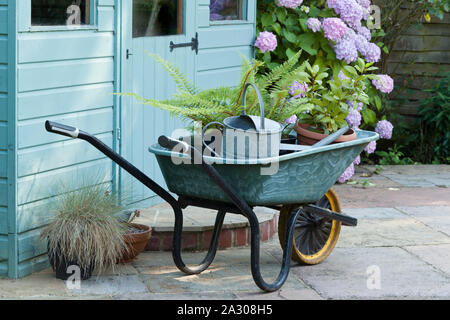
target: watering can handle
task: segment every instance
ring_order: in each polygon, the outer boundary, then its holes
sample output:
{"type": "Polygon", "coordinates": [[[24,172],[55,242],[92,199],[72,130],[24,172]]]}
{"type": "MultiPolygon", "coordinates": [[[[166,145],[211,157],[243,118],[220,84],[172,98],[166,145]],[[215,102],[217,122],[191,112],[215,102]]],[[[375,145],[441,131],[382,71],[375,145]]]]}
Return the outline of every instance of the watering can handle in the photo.
{"type": "Polygon", "coordinates": [[[217,153],[211,148],[207,145],[204,139],[205,134],[207,129],[212,125],[218,125],[224,127],[224,124],[223,124],[219,122],[212,122],[208,124],[202,129],[202,142],[205,147],[206,148],[215,155],[220,158],[221,156],[217,153]]]}
{"type": "Polygon", "coordinates": [[[242,102],[242,106],[244,107],[243,114],[244,115],[246,115],[246,104],[247,90],[251,85],[254,89],[257,95],[259,101],[261,118],[261,129],[265,129],[265,112],[263,99],[260,91],[258,87],[253,83],[247,83],[244,88],[242,102]]]}

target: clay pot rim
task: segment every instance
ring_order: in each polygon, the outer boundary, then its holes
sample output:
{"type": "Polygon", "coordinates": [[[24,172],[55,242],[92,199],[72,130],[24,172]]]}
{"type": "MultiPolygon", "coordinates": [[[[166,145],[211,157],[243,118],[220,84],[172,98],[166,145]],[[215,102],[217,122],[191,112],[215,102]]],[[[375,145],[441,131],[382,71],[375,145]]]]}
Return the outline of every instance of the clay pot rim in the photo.
{"type": "Polygon", "coordinates": [[[132,226],[140,230],[145,230],[145,232],[139,233],[129,233],[124,235],[124,240],[130,243],[134,243],[142,241],[147,240],[151,237],[152,229],[150,226],[145,225],[141,224],[131,223],[131,227],[132,226]]]}
{"type": "MultiPolygon", "coordinates": [[[[319,133],[314,132],[307,129],[309,127],[311,127],[311,125],[302,123],[297,123],[294,127],[294,129],[297,133],[309,138],[311,138],[317,140],[321,140],[327,137],[328,136],[327,134],[319,133]]],[[[334,141],[337,142],[345,142],[355,140],[357,137],[355,130],[351,128],[349,128],[349,130],[343,135],[334,141]]]]}

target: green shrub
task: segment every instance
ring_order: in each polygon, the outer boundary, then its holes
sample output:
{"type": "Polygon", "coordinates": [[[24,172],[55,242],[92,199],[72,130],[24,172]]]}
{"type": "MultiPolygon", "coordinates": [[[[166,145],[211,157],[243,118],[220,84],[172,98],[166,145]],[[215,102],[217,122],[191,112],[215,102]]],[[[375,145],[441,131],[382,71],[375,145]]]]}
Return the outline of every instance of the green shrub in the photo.
{"type": "Polygon", "coordinates": [[[438,81],[433,88],[424,91],[428,93],[428,97],[422,101],[418,112],[421,117],[420,123],[421,133],[420,137],[421,145],[420,155],[423,162],[433,162],[450,163],[450,91],[449,86],[450,72],[446,72],[443,78],[438,81]]]}
{"type": "MultiPolygon", "coordinates": [[[[426,164],[450,163],[450,101],[449,84],[450,72],[441,74],[442,78],[429,84],[429,81],[423,85],[429,89],[422,90],[427,93],[426,97],[420,101],[418,112],[419,118],[405,121],[403,116],[395,113],[395,105],[389,108],[391,113],[390,117],[396,125],[395,131],[391,141],[392,145],[387,144],[380,146],[380,149],[386,150],[393,145],[407,157],[413,159],[414,162],[418,162],[426,164]]],[[[391,105],[396,101],[390,101],[391,105]]],[[[408,92],[403,93],[406,97],[408,92]]]]}

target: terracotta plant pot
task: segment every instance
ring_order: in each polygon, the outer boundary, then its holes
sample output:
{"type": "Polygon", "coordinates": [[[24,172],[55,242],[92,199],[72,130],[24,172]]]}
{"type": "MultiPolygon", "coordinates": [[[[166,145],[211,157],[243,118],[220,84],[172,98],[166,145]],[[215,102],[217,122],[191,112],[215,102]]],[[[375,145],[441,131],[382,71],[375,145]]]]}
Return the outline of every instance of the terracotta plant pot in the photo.
{"type": "MultiPolygon", "coordinates": [[[[313,145],[318,142],[327,137],[328,135],[315,132],[308,130],[309,124],[296,124],[294,129],[297,133],[297,140],[298,144],[303,145],[313,145]]],[[[337,139],[333,143],[347,142],[348,141],[356,140],[357,136],[355,131],[353,129],[349,129],[349,131],[337,139]]]]}
{"type": "Polygon", "coordinates": [[[140,233],[128,233],[123,237],[128,247],[128,252],[124,253],[123,257],[120,259],[119,263],[126,263],[132,260],[139,254],[143,251],[147,243],[151,236],[152,231],[151,227],[145,225],[132,223],[131,226],[135,228],[144,231],[140,233]]]}

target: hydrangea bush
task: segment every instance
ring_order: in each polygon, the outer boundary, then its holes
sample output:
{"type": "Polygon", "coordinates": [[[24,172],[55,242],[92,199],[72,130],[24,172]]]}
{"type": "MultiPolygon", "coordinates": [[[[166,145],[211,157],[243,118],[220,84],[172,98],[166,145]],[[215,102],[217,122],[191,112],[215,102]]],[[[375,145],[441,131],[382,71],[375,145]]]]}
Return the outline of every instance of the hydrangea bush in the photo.
{"type": "MultiPolygon", "coordinates": [[[[381,103],[383,95],[391,93],[394,88],[394,80],[388,75],[374,73],[378,69],[373,65],[380,62],[382,51],[380,47],[372,41],[372,31],[368,29],[371,9],[371,0],[258,0],[258,35],[255,45],[257,58],[264,61],[269,70],[277,67],[300,50],[304,50],[299,63],[306,61],[327,71],[319,81],[322,88],[315,101],[308,100],[317,108],[311,108],[310,112],[295,115],[297,120],[309,123],[316,123],[315,118],[329,117],[333,118],[333,114],[326,114],[319,101],[329,102],[337,97],[338,88],[329,87],[337,85],[344,91],[354,90],[345,102],[339,101],[334,114],[340,118],[332,126],[328,125],[327,131],[331,132],[337,129],[335,125],[347,122],[349,126],[357,130],[362,129],[375,130],[383,139],[391,139],[393,126],[387,119],[378,115],[382,107],[381,103]],[[323,90],[328,90],[328,98],[323,90]]],[[[291,86],[290,95],[294,98],[304,98],[314,91],[313,84],[298,78],[291,86]]],[[[354,165],[361,163],[359,157],[338,181],[343,182],[349,180],[354,173],[354,165]]],[[[365,150],[368,154],[375,153],[377,143],[372,143],[365,150]]]]}

